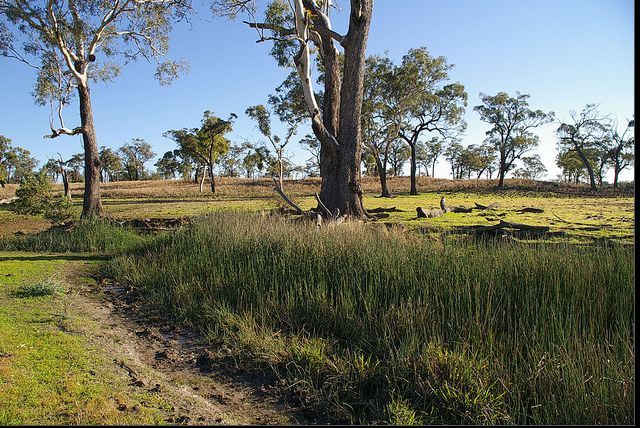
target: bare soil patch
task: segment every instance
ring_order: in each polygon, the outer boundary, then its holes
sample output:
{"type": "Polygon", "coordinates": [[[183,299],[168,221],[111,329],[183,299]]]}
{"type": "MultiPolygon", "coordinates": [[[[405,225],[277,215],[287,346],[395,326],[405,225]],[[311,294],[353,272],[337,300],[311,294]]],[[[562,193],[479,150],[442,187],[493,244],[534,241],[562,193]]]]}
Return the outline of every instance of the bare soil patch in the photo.
{"type": "MultiPolygon", "coordinates": [[[[110,356],[114,371],[129,377],[130,388],[142,388],[159,395],[172,406],[167,415],[167,422],[178,424],[233,424],[268,425],[320,423],[320,421],[293,404],[280,389],[274,379],[264,376],[244,373],[234,368],[225,348],[213,349],[202,344],[199,337],[186,327],[171,322],[168,316],[143,305],[134,291],[122,288],[103,280],[98,283],[77,280],[95,275],[96,267],[80,262],[70,262],[65,276],[67,284],[73,284],[74,299],[73,306],[84,317],[93,321],[77,328],[77,333],[85,335],[95,348],[110,356]]],[[[136,411],[136,409],[121,408],[122,411],[136,411]]]]}

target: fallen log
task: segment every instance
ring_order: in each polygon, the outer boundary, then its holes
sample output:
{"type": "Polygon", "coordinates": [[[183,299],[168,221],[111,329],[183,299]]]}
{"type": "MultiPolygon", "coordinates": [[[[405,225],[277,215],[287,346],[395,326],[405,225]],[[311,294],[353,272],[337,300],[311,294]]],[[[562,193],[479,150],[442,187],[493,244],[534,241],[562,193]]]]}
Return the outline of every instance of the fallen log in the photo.
{"type": "Polygon", "coordinates": [[[368,214],[369,213],[377,213],[396,212],[404,212],[404,210],[398,209],[394,206],[394,207],[387,208],[381,207],[371,209],[367,209],[368,214]]]}
{"type": "Polygon", "coordinates": [[[440,205],[441,209],[444,213],[448,212],[461,213],[469,213],[473,211],[473,208],[468,208],[461,206],[448,207],[446,204],[446,200],[444,196],[443,196],[440,201],[440,205]]]}
{"type": "Polygon", "coordinates": [[[498,203],[497,202],[491,203],[492,204],[486,206],[484,205],[479,204],[476,202],[474,202],[475,206],[475,209],[478,209],[484,211],[493,209],[498,207],[498,203]]]}
{"type": "MultiPolygon", "coordinates": [[[[304,211],[288,197],[280,187],[274,176],[272,178],[275,184],[274,188],[277,193],[294,209],[297,214],[301,215],[303,219],[314,221],[317,228],[320,229],[323,223],[323,217],[321,213],[314,210],[304,211]]],[[[346,215],[340,215],[340,211],[337,207],[334,213],[331,213],[329,209],[325,205],[320,198],[316,191],[315,196],[318,203],[318,207],[325,215],[328,222],[336,223],[341,223],[348,219],[346,215]]]]}
{"type": "Polygon", "coordinates": [[[471,213],[473,210],[473,208],[468,208],[461,206],[457,206],[446,209],[448,212],[461,213],[471,213]]]}
{"type": "Polygon", "coordinates": [[[440,209],[431,209],[426,211],[421,207],[417,207],[416,210],[418,218],[434,218],[442,216],[444,213],[444,211],[440,209]]]}
{"type": "Polygon", "coordinates": [[[544,213],[544,209],[532,207],[526,207],[519,210],[517,210],[517,212],[522,213],[544,213]]]}

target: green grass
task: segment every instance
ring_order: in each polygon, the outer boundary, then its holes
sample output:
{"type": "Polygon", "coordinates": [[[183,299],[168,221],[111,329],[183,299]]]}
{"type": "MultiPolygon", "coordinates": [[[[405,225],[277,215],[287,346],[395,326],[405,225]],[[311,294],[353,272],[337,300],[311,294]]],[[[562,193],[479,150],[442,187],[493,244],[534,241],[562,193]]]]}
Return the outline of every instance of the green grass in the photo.
{"type": "Polygon", "coordinates": [[[79,222],[70,231],[62,227],[55,227],[35,234],[7,237],[0,237],[0,250],[11,251],[33,251],[61,253],[66,252],[86,252],[108,254],[118,253],[128,249],[141,246],[149,239],[131,229],[121,227],[108,221],[101,221],[97,222],[79,222]]]}
{"type": "Polygon", "coordinates": [[[16,291],[11,294],[14,296],[24,298],[46,296],[51,296],[63,293],[64,289],[62,284],[59,280],[51,278],[44,278],[44,279],[26,284],[21,287],[16,291]]]}
{"type": "Polygon", "coordinates": [[[211,340],[228,342],[240,363],[251,368],[272,371],[309,400],[328,404],[337,421],[410,423],[625,424],[634,423],[634,319],[633,250],[622,247],[475,243],[445,238],[440,243],[412,234],[400,234],[352,223],[320,230],[275,218],[221,212],[173,235],[158,237],[146,247],[115,258],[104,273],[139,288],[147,298],[205,333],[211,340]]]}
{"type": "Polygon", "coordinates": [[[105,355],[93,348],[79,335],[67,328],[73,325],[90,325],[91,321],[69,311],[68,287],[57,278],[69,262],[63,257],[16,253],[0,253],[0,425],[43,424],[61,425],[78,424],[157,424],[163,421],[159,408],[164,407],[152,393],[133,393],[128,390],[124,379],[114,375],[105,355]],[[129,409],[137,405],[138,412],[122,411],[123,406],[129,409]]]}
{"type": "MultiPolygon", "coordinates": [[[[573,196],[537,192],[507,191],[500,193],[430,191],[414,196],[399,192],[394,198],[381,198],[371,194],[364,195],[364,205],[369,209],[381,207],[386,208],[396,207],[399,211],[389,213],[389,217],[379,221],[401,224],[413,231],[429,230],[446,232],[459,226],[496,224],[500,219],[510,222],[549,226],[552,231],[567,231],[567,237],[553,238],[550,242],[591,243],[600,239],[610,239],[625,243],[633,243],[634,198],[625,197],[595,197],[573,196]],[[448,213],[439,218],[427,219],[417,219],[415,207],[438,208],[441,196],[446,196],[449,206],[473,207],[475,202],[486,205],[497,202],[498,208],[487,212],[475,211],[471,213],[448,213]],[[542,214],[520,213],[516,211],[524,207],[537,207],[546,210],[542,214]]],[[[253,198],[208,197],[208,199],[189,197],[182,199],[170,198],[105,198],[104,203],[108,215],[117,218],[173,217],[205,215],[223,211],[255,212],[274,209],[284,204],[274,191],[273,195],[253,198]]],[[[294,200],[304,209],[314,208],[317,204],[313,196],[295,196],[294,200]]]]}

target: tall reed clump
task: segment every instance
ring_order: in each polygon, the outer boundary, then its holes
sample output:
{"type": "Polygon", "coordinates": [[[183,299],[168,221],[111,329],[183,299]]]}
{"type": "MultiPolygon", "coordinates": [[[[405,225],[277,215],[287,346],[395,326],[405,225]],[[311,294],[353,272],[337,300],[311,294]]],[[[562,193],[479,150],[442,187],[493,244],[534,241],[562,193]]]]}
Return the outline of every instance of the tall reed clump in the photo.
{"type": "Polygon", "coordinates": [[[109,254],[113,254],[140,247],[150,239],[141,235],[129,228],[122,227],[106,220],[90,222],[84,221],[77,222],[74,227],[68,230],[63,227],[54,227],[39,233],[27,235],[0,238],[0,250],[13,251],[71,252],[91,252],[109,254]]]}
{"type": "Polygon", "coordinates": [[[117,257],[108,265],[107,274],[138,288],[148,298],[182,320],[186,320],[210,338],[227,342],[244,365],[271,370],[309,396],[330,404],[335,419],[362,422],[422,423],[537,424],[633,423],[634,404],[634,263],[632,250],[612,247],[530,246],[511,244],[431,242],[414,235],[404,235],[353,223],[319,230],[282,219],[221,212],[171,236],[159,237],[146,248],[117,257]]]}

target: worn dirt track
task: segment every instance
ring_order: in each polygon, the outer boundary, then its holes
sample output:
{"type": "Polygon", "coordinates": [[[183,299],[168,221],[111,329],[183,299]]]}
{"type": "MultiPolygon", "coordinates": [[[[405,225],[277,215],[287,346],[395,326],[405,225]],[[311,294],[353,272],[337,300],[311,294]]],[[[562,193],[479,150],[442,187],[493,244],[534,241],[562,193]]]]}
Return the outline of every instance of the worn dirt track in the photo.
{"type": "MultiPolygon", "coordinates": [[[[229,367],[225,362],[225,349],[208,349],[199,342],[197,336],[186,328],[170,323],[167,317],[146,308],[142,310],[131,292],[104,282],[91,284],[76,279],[94,274],[96,268],[80,262],[70,262],[65,273],[65,281],[73,295],[72,310],[82,318],[91,321],[75,329],[76,333],[84,335],[95,349],[107,356],[115,373],[129,378],[129,388],[143,388],[160,396],[172,406],[166,417],[166,422],[174,424],[230,425],[249,424],[288,425],[318,423],[316,419],[300,409],[286,403],[284,396],[278,389],[274,380],[266,376],[248,375],[229,367]]],[[[122,411],[137,411],[123,406],[122,411]]]]}

